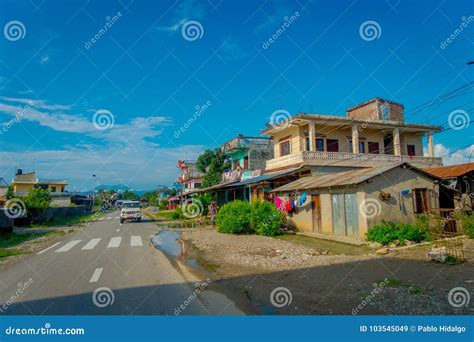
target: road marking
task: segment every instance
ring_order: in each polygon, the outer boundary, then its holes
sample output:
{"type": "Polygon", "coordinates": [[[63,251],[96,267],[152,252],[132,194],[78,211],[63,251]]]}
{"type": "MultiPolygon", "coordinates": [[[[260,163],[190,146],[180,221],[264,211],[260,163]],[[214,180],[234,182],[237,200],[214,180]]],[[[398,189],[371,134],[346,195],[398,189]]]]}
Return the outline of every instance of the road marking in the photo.
{"type": "Polygon", "coordinates": [[[57,250],[55,251],[58,252],[66,252],[73,248],[76,245],[82,241],[83,240],[75,240],[68,242],[68,243],[57,250]]]}
{"type": "Polygon", "coordinates": [[[121,240],[123,238],[119,237],[112,237],[107,247],[108,248],[115,248],[120,246],[121,240]]]}
{"type": "Polygon", "coordinates": [[[55,247],[61,243],[59,242],[56,243],[47,248],[42,250],[43,251],[38,252],[37,254],[41,254],[55,247]]]}
{"type": "Polygon", "coordinates": [[[86,245],[82,247],[82,250],[90,250],[94,248],[101,240],[100,238],[96,238],[89,241],[86,245]]]}
{"type": "Polygon", "coordinates": [[[112,217],[107,217],[107,221],[108,220],[112,219],[112,217]]]}
{"type": "Polygon", "coordinates": [[[142,241],[141,236],[131,236],[131,246],[143,246],[143,245],[142,241]]]}
{"type": "Polygon", "coordinates": [[[97,282],[98,281],[103,270],[103,268],[96,268],[89,281],[90,283],[95,282],[97,282]]]}
{"type": "Polygon", "coordinates": [[[104,220],[104,218],[102,217],[97,220],[100,221],[104,220]]]}

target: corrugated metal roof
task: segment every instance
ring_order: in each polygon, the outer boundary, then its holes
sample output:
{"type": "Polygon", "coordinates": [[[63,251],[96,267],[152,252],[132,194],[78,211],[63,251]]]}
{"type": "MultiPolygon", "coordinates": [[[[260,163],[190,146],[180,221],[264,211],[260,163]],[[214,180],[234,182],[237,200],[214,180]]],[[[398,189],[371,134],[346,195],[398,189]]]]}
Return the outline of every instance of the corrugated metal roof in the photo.
{"type": "Polygon", "coordinates": [[[358,184],[363,182],[373,177],[381,174],[401,165],[402,164],[394,164],[382,167],[377,167],[363,168],[354,170],[338,172],[330,172],[326,174],[319,174],[315,176],[301,178],[295,181],[273,190],[274,192],[321,188],[333,187],[358,184]]]}
{"type": "Polygon", "coordinates": [[[297,168],[293,168],[281,171],[264,174],[260,176],[248,179],[245,180],[240,182],[228,185],[226,187],[240,186],[245,185],[257,183],[261,181],[269,180],[277,178],[284,175],[289,174],[298,170],[302,168],[300,167],[295,167],[297,168]]]}
{"type": "Polygon", "coordinates": [[[441,167],[423,169],[427,172],[437,177],[445,179],[448,178],[455,178],[469,172],[474,171],[474,163],[469,163],[465,164],[461,164],[441,167]]]}

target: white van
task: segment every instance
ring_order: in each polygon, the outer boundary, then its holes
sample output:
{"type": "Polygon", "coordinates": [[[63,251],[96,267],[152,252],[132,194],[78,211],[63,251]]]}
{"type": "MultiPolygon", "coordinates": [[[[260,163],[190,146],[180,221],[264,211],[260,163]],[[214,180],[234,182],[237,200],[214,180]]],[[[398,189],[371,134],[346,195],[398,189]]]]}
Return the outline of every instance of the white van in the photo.
{"type": "Polygon", "coordinates": [[[140,222],[141,220],[141,209],[140,202],[138,201],[123,201],[122,203],[120,215],[120,223],[122,223],[128,220],[134,220],[140,222]]]}

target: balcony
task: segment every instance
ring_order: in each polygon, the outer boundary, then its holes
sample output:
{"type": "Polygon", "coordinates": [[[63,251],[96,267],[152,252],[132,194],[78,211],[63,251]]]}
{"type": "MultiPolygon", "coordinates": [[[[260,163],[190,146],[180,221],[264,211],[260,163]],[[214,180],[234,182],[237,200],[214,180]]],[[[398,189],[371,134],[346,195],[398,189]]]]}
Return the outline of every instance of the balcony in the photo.
{"type": "Polygon", "coordinates": [[[327,165],[342,166],[353,166],[357,163],[357,166],[376,166],[385,165],[391,163],[401,163],[406,162],[421,168],[440,166],[442,165],[442,159],[433,157],[397,155],[379,154],[359,154],[344,152],[328,152],[306,151],[297,154],[293,154],[268,160],[266,163],[266,171],[273,169],[284,167],[297,164],[323,166],[327,165]],[[367,161],[367,165],[360,164],[367,161]]]}

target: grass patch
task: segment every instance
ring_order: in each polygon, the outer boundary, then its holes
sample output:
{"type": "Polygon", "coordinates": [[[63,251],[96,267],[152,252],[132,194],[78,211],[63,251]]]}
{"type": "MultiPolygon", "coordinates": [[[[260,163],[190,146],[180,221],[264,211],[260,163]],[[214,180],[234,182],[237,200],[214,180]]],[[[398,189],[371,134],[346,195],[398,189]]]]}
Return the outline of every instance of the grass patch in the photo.
{"type": "Polygon", "coordinates": [[[33,240],[32,243],[37,243],[34,240],[42,237],[54,235],[62,235],[66,233],[61,230],[54,231],[35,233],[12,233],[4,234],[0,235],[0,259],[12,256],[23,254],[27,254],[30,252],[20,250],[13,247],[19,246],[27,241],[33,240]]]}
{"type": "Polygon", "coordinates": [[[379,280],[375,282],[380,285],[384,284],[384,286],[392,288],[397,288],[401,286],[402,286],[402,281],[401,281],[397,279],[389,278],[390,279],[379,280]]]}
{"type": "Polygon", "coordinates": [[[367,246],[358,246],[339,242],[315,238],[302,235],[279,235],[274,238],[294,243],[303,245],[314,249],[320,252],[327,251],[331,254],[361,255],[372,253],[372,249],[367,246]]]}
{"type": "Polygon", "coordinates": [[[6,258],[12,256],[24,254],[27,254],[27,252],[20,251],[16,249],[4,249],[0,248],[0,259],[6,258]]]}

